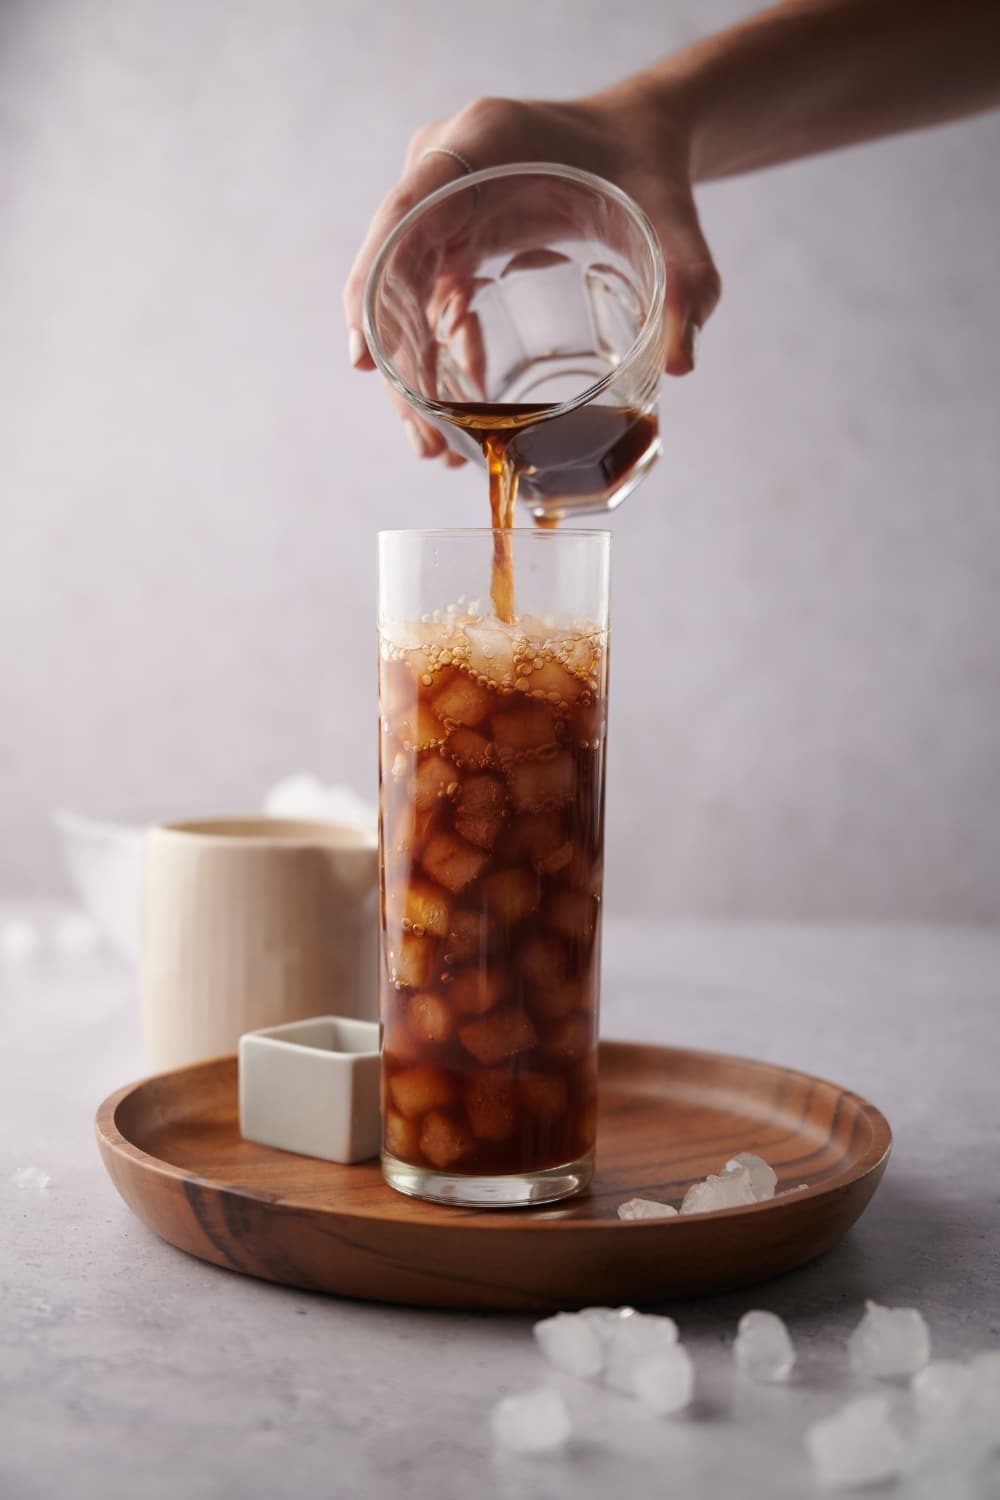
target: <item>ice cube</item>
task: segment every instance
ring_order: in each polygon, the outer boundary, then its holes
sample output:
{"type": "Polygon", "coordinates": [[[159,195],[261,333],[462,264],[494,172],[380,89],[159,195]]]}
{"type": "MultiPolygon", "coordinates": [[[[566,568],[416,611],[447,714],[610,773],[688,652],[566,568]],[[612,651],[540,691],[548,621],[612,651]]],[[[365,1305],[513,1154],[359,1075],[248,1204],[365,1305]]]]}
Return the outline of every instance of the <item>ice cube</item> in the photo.
{"type": "Polygon", "coordinates": [[[542,989],[553,989],[566,979],[567,960],[566,949],[556,937],[539,936],[532,939],[521,951],[520,966],[524,978],[533,985],[542,989]]]}
{"type": "Polygon", "coordinates": [[[490,1067],[523,1051],[529,1050],[537,1044],[537,1033],[529,1017],[519,1010],[512,1008],[488,1015],[460,1027],[459,1038],[464,1048],[478,1061],[490,1067]]]}
{"type": "Polygon", "coordinates": [[[488,906],[499,915],[507,928],[513,926],[536,909],[540,898],[540,882],[537,875],[522,866],[498,870],[487,876],[484,883],[485,897],[488,906]]]}
{"type": "Polygon", "coordinates": [[[434,946],[430,939],[403,931],[388,949],[388,966],[392,984],[417,989],[422,988],[429,978],[434,946]]]}
{"type": "Polygon", "coordinates": [[[574,979],[555,986],[537,990],[531,1001],[531,1010],[543,1021],[561,1021],[575,1011],[592,1011],[593,1007],[591,1003],[591,988],[582,980],[574,979]]]}
{"type": "Polygon", "coordinates": [[[463,632],[468,644],[468,664],[471,670],[482,675],[499,684],[512,684],[514,676],[514,657],[518,638],[511,629],[499,623],[485,624],[468,624],[463,627],[463,632]]]}
{"type": "Polygon", "coordinates": [[[703,1181],[695,1184],[687,1190],[679,1211],[683,1214],[713,1212],[755,1203],[749,1172],[744,1166],[737,1171],[720,1176],[711,1174],[703,1181]]]}
{"type": "Polygon", "coordinates": [[[540,666],[525,662],[519,663],[519,674],[516,680],[516,686],[532,694],[544,694],[549,701],[563,705],[574,703],[586,687],[586,682],[550,658],[541,660],[540,666]]]}
{"type": "Polygon", "coordinates": [[[524,814],[508,824],[501,835],[500,846],[505,858],[513,860],[527,858],[535,868],[549,874],[555,874],[568,865],[573,856],[573,844],[567,839],[563,815],[557,812],[547,812],[524,814]]]}
{"type": "Polygon", "coordinates": [[[595,1044],[594,1018],[583,1014],[575,1013],[558,1022],[546,1031],[544,1040],[545,1050],[550,1056],[561,1061],[574,1061],[584,1056],[595,1044]]]}
{"type": "Polygon", "coordinates": [[[492,691],[479,683],[465,673],[458,673],[432,698],[431,707],[438,718],[449,728],[461,725],[474,728],[482,722],[495,704],[496,700],[492,691]]]}
{"type": "Polygon", "coordinates": [[[472,844],[485,849],[492,849],[504,820],[506,789],[504,783],[495,777],[483,774],[470,776],[462,783],[458,793],[455,821],[456,831],[472,844]]]}
{"type": "Polygon", "coordinates": [[[463,1096],[466,1115],[476,1139],[491,1142],[500,1142],[509,1138],[518,1123],[514,1083],[505,1071],[476,1073],[466,1085],[463,1096]]]}
{"type": "Polygon", "coordinates": [[[1000,1386],[1000,1350],[993,1350],[979,1353],[970,1360],[969,1367],[977,1383],[1000,1386]]]}
{"type": "Polygon", "coordinates": [[[572,756],[564,750],[551,759],[513,762],[505,767],[515,808],[519,811],[532,813],[552,810],[572,802],[576,789],[576,769],[572,756]]]}
{"type": "Polygon", "coordinates": [[[563,1074],[524,1073],[518,1077],[518,1091],[526,1112],[536,1119],[555,1120],[564,1115],[568,1105],[568,1082],[563,1074]]]}
{"type": "Polygon", "coordinates": [[[829,1488],[851,1488],[878,1483],[898,1475],[904,1460],[904,1441],[890,1420],[888,1395],[876,1394],[853,1399],[831,1416],[809,1426],[806,1431],[805,1442],[820,1483],[829,1488]]]}
{"type": "Polygon", "coordinates": [[[794,1347],[786,1326],[782,1319],[771,1311],[754,1310],[746,1313],[740,1318],[733,1353],[738,1369],[753,1380],[764,1383],[781,1383],[788,1379],[796,1359],[794,1347]]]}
{"type": "Polygon", "coordinates": [[[741,1152],[726,1163],[721,1175],[725,1176],[739,1173],[741,1168],[745,1168],[749,1174],[751,1188],[756,1201],[765,1201],[774,1197],[777,1183],[777,1176],[772,1167],[761,1157],[750,1152],[741,1152]]]}
{"type": "Polygon", "coordinates": [[[617,1211],[619,1220],[643,1220],[667,1218],[678,1216],[678,1210],[673,1206],[667,1203],[643,1198],[633,1198],[621,1204],[617,1211]]]}
{"type": "Polygon", "coordinates": [[[50,1174],[34,1166],[26,1166],[15,1169],[11,1176],[12,1183],[20,1189],[33,1189],[40,1192],[49,1189],[52,1180],[50,1174]]]}
{"type": "Polygon", "coordinates": [[[534,1325],[533,1333],[545,1357],[557,1368],[582,1378],[592,1378],[602,1372],[605,1360],[605,1341],[593,1323],[581,1314],[559,1313],[534,1325]]]}
{"type": "Polygon", "coordinates": [[[385,1111],[383,1134],[385,1149],[394,1156],[405,1161],[414,1161],[419,1153],[419,1126],[416,1121],[407,1119],[395,1110],[389,1109],[385,1111]]]}
{"type": "Polygon", "coordinates": [[[490,723],[494,740],[502,760],[530,752],[537,754],[544,749],[555,746],[557,742],[556,721],[553,711],[548,705],[517,695],[503,711],[493,714],[490,723]]]}
{"type": "Polygon", "coordinates": [[[494,1441],[499,1447],[523,1454],[532,1454],[555,1450],[565,1446],[571,1434],[571,1424],[567,1406],[558,1393],[545,1387],[504,1397],[492,1409],[490,1423],[494,1441]]]}
{"type": "Polygon", "coordinates": [[[418,876],[412,878],[401,892],[398,886],[392,890],[387,899],[387,906],[393,917],[400,917],[413,928],[423,929],[417,936],[427,933],[436,936],[446,936],[449,927],[450,903],[445,892],[430,881],[422,880],[418,876]]]}
{"type": "Polygon", "coordinates": [[[677,1343],[678,1332],[676,1323],[670,1317],[638,1313],[629,1316],[621,1317],[612,1325],[607,1344],[605,1380],[608,1385],[629,1395],[634,1394],[634,1372],[640,1361],[661,1352],[677,1343]]]}
{"type": "Polygon", "coordinates": [[[449,1077],[438,1069],[427,1066],[415,1066],[392,1074],[388,1081],[389,1094],[398,1111],[407,1119],[415,1119],[434,1109],[439,1109],[451,1103],[454,1096],[454,1089],[449,1077]]]}
{"type": "Polygon", "coordinates": [[[452,912],[446,945],[445,962],[459,962],[465,960],[475,960],[481,964],[495,945],[500,925],[492,914],[475,911],[456,910],[452,912]]]}
{"type": "Polygon", "coordinates": [[[490,1010],[500,1002],[506,988],[505,972],[499,969],[478,966],[463,970],[454,976],[448,988],[449,1004],[460,1014],[482,1014],[490,1010]]]}
{"type": "Polygon", "coordinates": [[[438,1044],[446,1042],[452,1034],[454,1024],[449,1008],[439,996],[432,993],[420,993],[413,996],[410,1002],[408,1013],[409,1023],[415,1037],[420,1040],[438,1044]]]}
{"type": "Polygon", "coordinates": [[[441,723],[422,701],[411,707],[397,723],[396,732],[405,749],[419,751],[428,749],[442,741],[444,737],[444,730],[441,723]]]}
{"type": "Polygon", "coordinates": [[[587,893],[565,889],[552,891],[545,904],[543,919],[547,928],[569,939],[585,943],[589,941],[593,934],[597,916],[598,904],[595,898],[587,893]]]}
{"type": "Polygon", "coordinates": [[[606,1346],[623,1321],[639,1316],[634,1308],[627,1306],[612,1308],[600,1306],[591,1306],[581,1310],[578,1316],[592,1325],[606,1346]]]}
{"type": "Polygon", "coordinates": [[[421,1152],[428,1162],[440,1170],[448,1170],[474,1149],[475,1141],[467,1128],[439,1111],[433,1111],[424,1117],[421,1128],[419,1145],[421,1152]]]}
{"type": "Polygon", "coordinates": [[[976,1387],[976,1375],[972,1368],[956,1360],[941,1359],[930,1361],[912,1377],[910,1385],[916,1411],[920,1418],[935,1424],[955,1422],[971,1400],[976,1387]]]}
{"type": "Polygon", "coordinates": [[[911,1308],[887,1308],[868,1300],[865,1314],[848,1339],[848,1348],[851,1365],[855,1370],[879,1377],[912,1376],[927,1363],[930,1356],[930,1335],[925,1321],[919,1310],[911,1308]]]}
{"type": "Polygon", "coordinates": [[[646,1407],[659,1414],[672,1414],[690,1405],[694,1387],[694,1368],[689,1354],[682,1344],[678,1343],[639,1359],[632,1372],[632,1392],[646,1407]]]}
{"type": "Polygon", "coordinates": [[[447,740],[447,752],[456,765],[463,768],[482,769],[490,764],[494,758],[494,749],[490,741],[477,731],[469,728],[459,728],[452,731],[447,740]]]}
{"type": "Polygon", "coordinates": [[[413,802],[417,810],[426,812],[434,807],[449,794],[449,789],[457,787],[457,774],[454,766],[440,753],[435,752],[424,756],[417,768],[414,779],[413,802]]]}
{"type": "Polygon", "coordinates": [[[429,837],[421,856],[421,862],[426,872],[441,885],[456,895],[478,877],[489,860],[485,852],[446,830],[442,830],[429,837]]]}

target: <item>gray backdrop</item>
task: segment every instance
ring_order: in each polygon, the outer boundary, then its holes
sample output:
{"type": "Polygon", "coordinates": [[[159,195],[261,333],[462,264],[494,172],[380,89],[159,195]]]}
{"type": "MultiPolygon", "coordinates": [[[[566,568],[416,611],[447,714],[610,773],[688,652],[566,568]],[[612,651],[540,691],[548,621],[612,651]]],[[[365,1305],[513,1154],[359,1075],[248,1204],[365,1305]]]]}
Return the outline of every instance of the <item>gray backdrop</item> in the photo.
{"type": "MultiPolygon", "coordinates": [[[[410,130],[480,94],[567,95],[597,86],[753,8],[730,0],[546,0],[494,4],[353,0],[2,0],[0,7],[0,894],[56,889],[61,878],[46,816],[53,804],[121,811],[242,809],[279,775],[300,767],[374,790],[373,534],[381,526],[483,523],[482,476],[416,463],[374,380],[348,371],[339,290],[370,211],[395,177],[410,130]]],[[[665,457],[617,518],[608,899],[611,908],[714,915],[982,919],[1000,917],[1000,614],[998,188],[1000,120],[995,116],[709,187],[699,201],[727,287],[695,378],[664,390],[665,457]]]]}

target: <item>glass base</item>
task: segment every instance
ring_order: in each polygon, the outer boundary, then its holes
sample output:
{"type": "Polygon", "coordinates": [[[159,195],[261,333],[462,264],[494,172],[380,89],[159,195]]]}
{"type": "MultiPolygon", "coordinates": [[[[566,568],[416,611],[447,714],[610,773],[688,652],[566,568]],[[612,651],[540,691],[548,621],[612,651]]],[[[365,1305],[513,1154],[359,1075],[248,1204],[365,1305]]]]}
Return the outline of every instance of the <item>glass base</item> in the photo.
{"type": "Polygon", "coordinates": [[[578,1193],[588,1186],[593,1175],[594,1155],[593,1150],[575,1161],[531,1172],[490,1176],[442,1172],[408,1164],[384,1152],[382,1156],[382,1172],[389,1186],[404,1194],[450,1205],[490,1208],[534,1206],[560,1200],[578,1193]]]}

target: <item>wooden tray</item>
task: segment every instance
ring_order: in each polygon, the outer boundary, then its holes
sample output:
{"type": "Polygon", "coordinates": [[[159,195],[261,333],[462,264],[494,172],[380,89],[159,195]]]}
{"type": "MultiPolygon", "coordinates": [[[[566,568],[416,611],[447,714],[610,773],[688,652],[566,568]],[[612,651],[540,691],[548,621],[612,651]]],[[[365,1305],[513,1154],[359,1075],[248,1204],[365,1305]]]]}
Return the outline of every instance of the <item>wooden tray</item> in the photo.
{"type": "Polygon", "coordinates": [[[768,1063],[679,1049],[607,1041],[601,1045],[601,1111],[597,1170],[591,1193],[563,1204],[527,1210],[477,1211],[445,1207],[404,1197],[384,1185],[377,1161],[343,1167],[246,1142],[238,1134],[237,1059],[228,1056],[160,1075],[116,1092],[99,1108],[96,1124],[102,1158],[120,1194],[139,1217],[166,1240],[197,1257],[245,1274],[312,1290],[381,1301],[463,1308],[534,1309],[660,1301],[745,1286],[804,1264],[832,1246],[863,1212],[884,1173],[892,1141],[887,1119],[871,1104],[834,1084],[768,1063]],[[634,1195],[678,1201],[686,1188],[741,1150],[754,1150],[771,1162],[779,1174],[779,1196],[764,1205],[658,1221],[618,1221],[617,1206],[634,1195]]]}

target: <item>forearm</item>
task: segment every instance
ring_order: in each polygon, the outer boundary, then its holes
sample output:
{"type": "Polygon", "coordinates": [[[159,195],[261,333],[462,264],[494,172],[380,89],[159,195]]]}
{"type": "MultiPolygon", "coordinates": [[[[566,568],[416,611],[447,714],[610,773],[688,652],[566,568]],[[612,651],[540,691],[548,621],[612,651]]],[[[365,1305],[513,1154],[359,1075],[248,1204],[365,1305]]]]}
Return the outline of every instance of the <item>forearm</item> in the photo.
{"type": "Polygon", "coordinates": [[[607,97],[619,96],[672,139],[680,128],[689,142],[691,174],[695,181],[718,178],[953,119],[1000,104],[1000,0],[790,0],[716,35],[706,38],[612,90],[607,97]]]}

